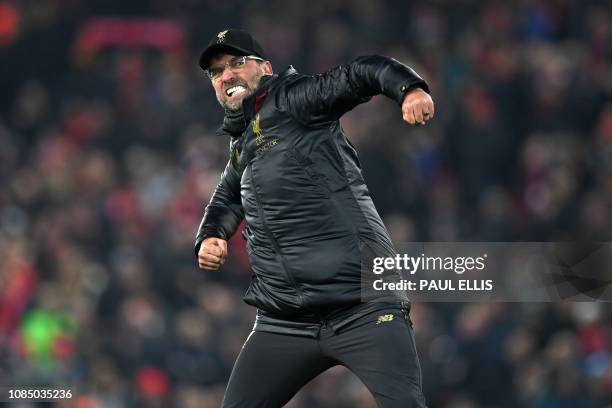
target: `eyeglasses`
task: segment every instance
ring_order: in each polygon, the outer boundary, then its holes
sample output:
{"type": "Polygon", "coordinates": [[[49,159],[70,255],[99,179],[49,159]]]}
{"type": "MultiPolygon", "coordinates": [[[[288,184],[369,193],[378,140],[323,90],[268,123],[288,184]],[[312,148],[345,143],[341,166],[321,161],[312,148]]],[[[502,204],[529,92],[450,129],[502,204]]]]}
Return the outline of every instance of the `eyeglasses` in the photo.
{"type": "Polygon", "coordinates": [[[231,71],[235,72],[239,71],[244,68],[247,60],[253,60],[262,62],[266,60],[255,56],[238,56],[233,58],[226,62],[223,66],[217,67],[211,67],[206,70],[207,76],[213,81],[218,80],[222,75],[225,70],[225,68],[229,68],[231,71]]]}

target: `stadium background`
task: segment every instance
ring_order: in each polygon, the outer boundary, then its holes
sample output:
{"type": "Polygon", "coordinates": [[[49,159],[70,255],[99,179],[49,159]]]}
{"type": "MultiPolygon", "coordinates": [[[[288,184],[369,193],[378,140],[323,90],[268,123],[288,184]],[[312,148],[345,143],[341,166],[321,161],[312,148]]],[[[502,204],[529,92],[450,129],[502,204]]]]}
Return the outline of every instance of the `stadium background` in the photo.
{"type": "MultiPolygon", "coordinates": [[[[197,56],[214,33],[229,27],[246,27],[261,41],[277,72],[292,63],[301,72],[317,73],[366,53],[390,55],[415,67],[430,83],[436,106],[436,119],[422,129],[404,125],[398,107],[381,96],[343,117],[342,124],[358,150],[375,203],[396,241],[535,241],[588,239],[610,241],[612,227],[612,10],[608,1],[523,0],[514,2],[437,0],[425,2],[353,0],[301,1],[296,0],[238,1],[1,0],[0,11],[0,385],[70,385],[79,395],[64,406],[91,407],[151,406],[218,407],[233,361],[251,327],[254,311],[240,301],[251,274],[240,234],[230,244],[230,259],[218,274],[197,270],[192,250],[194,232],[228,155],[228,142],[213,134],[223,116],[208,81],[196,64],[197,56]]],[[[424,388],[430,408],[522,407],[561,408],[612,406],[612,307],[603,303],[458,304],[415,304],[413,314],[424,377],[424,388]]],[[[290,407],[373,407],[373,401],[357,378],[337,367],[312,382],[290,403],[290,407]]]]}

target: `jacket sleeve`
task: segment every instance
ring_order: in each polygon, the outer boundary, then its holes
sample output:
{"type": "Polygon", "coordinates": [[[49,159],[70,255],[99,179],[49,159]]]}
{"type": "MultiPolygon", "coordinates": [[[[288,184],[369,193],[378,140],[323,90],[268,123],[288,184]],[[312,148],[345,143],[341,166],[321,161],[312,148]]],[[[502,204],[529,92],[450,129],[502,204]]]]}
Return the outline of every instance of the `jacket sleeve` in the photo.
{"type": "Polygon", "coordinates": [[[215,237],[227,240],[233,235],[244,217],[244,211],[241,204],[240,191],[240,178],[237,172],[232,166],[230,161],[226,166],[220,181],[215,190],[206,208],[196,236],[195,249],[196,258],[201,244],[206,237],[215,237]]]}
{"type": "Polygon", "coordinates": [[[366,56],[358,58],[348,65],[341,65],[325,73],[312,76],[303,76],[280,90],[278,104],[281,108],[286,110],[303,123],[311,123],[335,121],[345,113],[359,104],[366,102],[376,95],[382,94],[396,101],[400,106],[406,93],[415,88],[421,88],[429,93],[428,85],[413,69],[392,58],[381,56],[366,56]]]}

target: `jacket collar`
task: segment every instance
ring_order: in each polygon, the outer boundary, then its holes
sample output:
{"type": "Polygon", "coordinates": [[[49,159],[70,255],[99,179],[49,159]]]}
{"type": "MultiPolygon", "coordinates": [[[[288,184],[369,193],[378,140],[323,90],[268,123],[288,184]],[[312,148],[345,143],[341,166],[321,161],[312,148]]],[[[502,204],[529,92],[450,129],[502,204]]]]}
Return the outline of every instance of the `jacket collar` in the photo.
{"type": "Polygon", "coordinates": [[[226,111],[221,127],[215,132],[219,135],[228,135],[234,137],[240,137],[255,114],[255,109],[258,98],[261,100],[269,91],[273,84],[278,80],[298,72],[291,65],[279,74],[262,76],[258,89],[251,95],[244,99],[242,109],[238,111],[226,111]]]}

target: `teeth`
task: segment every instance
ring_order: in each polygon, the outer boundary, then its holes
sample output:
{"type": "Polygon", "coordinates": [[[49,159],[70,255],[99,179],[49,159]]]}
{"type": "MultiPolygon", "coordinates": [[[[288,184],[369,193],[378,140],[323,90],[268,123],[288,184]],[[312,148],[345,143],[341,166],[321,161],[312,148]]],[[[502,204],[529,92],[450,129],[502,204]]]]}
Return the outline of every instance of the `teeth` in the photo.
{"type": "Polygon", "coordinates": [[[232,96],[235,94],[242,92],[243,92],[247,89],[244,87],[239,85],[229,88],[226,92],[226,94],[231,97],[232,96]]]}

